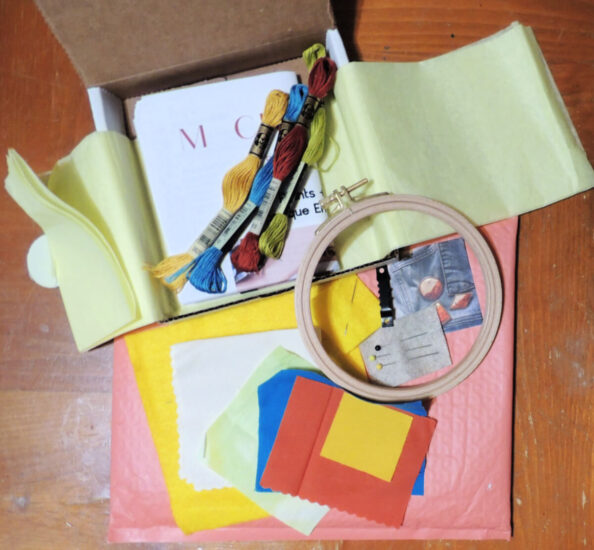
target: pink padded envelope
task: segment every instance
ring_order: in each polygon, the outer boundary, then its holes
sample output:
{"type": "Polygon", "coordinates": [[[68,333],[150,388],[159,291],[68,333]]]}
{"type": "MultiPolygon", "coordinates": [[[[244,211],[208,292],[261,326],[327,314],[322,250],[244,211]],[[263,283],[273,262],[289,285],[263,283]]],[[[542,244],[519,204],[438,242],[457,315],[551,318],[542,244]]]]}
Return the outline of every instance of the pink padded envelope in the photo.
{"type": "MultiPolygon", "coordinates": [[[[502,322],[495,342],[485,360],[469,378],[453,390],[433,400],[428,414],[438,421],[427,457],[424,497],[412,495],[401,528],[391,528],[342,512],[331,510],[314,530],[310,539],[509,539],[511,534],[510,515],[510,489],[511,483],[515,266],[517,217],[482,227],[497,257],[504,283],[504,306],[502,322]]],[[[115,342],[113,391],[111,505],[109,540],[115,542],[152,541],[265,540],[286,540],[307,538],[271,518],[186,536],[176,527],[171,513],[167,494],[123,337],[115,342]]],[[[453,361],[460,360],[476,336],[479,326],[447,334],[453,361]]],[[[483,295],[482,279],[474,258],[469,254],[479,298],[483,295]]]]}

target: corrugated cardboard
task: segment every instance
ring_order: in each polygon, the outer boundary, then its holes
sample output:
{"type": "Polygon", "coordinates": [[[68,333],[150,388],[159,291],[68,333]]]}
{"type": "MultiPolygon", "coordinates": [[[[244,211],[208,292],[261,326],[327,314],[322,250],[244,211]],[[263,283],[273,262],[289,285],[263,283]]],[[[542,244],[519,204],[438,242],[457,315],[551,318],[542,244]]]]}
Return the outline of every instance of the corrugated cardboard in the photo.
{"type": "Polygon", "coordinates": [[[120,0],[116,2],[102,2],[94,0],[35,0],[52,30],[65,49],[87,87],[101,87],[123,98],[206,79],[223,76],[298,57],[305,48],[316,42],[324,42],[326,31],[335,25],[328,0],[260,0],[256,2],[242,2],[222,3],[218,0],[168,0],[120,0]]]}

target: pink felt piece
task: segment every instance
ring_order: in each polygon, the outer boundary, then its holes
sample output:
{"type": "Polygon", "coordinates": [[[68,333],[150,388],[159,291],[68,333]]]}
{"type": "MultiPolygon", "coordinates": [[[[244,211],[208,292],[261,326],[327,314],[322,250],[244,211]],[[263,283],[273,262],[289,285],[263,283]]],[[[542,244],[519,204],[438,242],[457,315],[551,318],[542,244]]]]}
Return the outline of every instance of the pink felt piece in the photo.
{"type": "MultiPolygon", "coordinates": [[[[517,217],[483,227],[483,233],[494,248],[504,283],[504,304],[502,322],[492,349],[477,370],[459,386],[434,400],[428,413],[438,421],[427,458],[424,496],[411,496],[402,527],[395,529],[331,509],[309,538],[314,540],[427,539],[510,539],[510,511],[515,265],[517,217]]],[[[174,523],[164,482],[136,384],[124,341],[121,337],[115,343],[113,387],[111,509],[109,540],[115,542],[205,541],[212,540],[289,540],[306,538],[272,518],[184,536],[174,523]]],[[[478,327],[447,334],[454,362],[460,358],[476,336],[478,327]]],[[[483,299],[482,279],[478,273],[475,259],[469,254],[479,298],[483,299]]]]}

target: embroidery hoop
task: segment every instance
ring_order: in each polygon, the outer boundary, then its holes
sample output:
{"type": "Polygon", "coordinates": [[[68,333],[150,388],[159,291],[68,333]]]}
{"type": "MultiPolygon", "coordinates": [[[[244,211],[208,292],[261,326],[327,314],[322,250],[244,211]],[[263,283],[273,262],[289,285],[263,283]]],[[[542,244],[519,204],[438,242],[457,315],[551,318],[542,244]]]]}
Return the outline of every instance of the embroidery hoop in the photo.
{"type": "Polygon", "coordinates": [[[413,400],[431,398],[448,391],[468,377],[479,365],[491,347],[498,330],[503,305],[501,280],[497,264],[489,245],[477,229],[461,214],[440,202],[420,196],[385,193],[354,200],[350,192],[368,181],[362,180],[348,188],[341,187],[323,200],[321,206],[326,209],[336,203],[340,209],[336,215],[320,226],[306,254],[298,272],[295,288],[295,306],[298,328],[302,338],[312,357],[323,372],[332,380],[349,391],[366,398],[381,402],[413,400]],[[315,270],[324,251],[340,233],[350,226],[368,216],[385,212],[402,210],[418,212],[436,217],[446,223],[463,238],[475,255],[483,273],[486,299],[481,329],[471,348],[463,359],[441,376],[425,383],[396,387],[381,386],[356,378],[334,362],[328,355],[319,340],[312,320],[310,294],[315,270]]]}

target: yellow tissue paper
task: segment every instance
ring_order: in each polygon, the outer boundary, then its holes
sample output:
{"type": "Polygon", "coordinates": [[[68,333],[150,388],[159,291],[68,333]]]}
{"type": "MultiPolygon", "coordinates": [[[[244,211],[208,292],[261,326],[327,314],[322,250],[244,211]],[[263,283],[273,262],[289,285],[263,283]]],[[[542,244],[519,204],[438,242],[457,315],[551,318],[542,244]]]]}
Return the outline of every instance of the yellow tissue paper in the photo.
{"type": "MultiPolygon", "coordinates": [[[[47,257],[46,272],[55,267],[56,277],[77,347],[82,351],[96,346],[122,333],[152,323],[174,313],[175,308],[171,293],[153,279],[143,266],[154,263],[162,256],[150,211],[150,203],[137,159],[129,139],[115,132],[95,132],[83,139],[70,155],[58,161],[50,174],[46,186],[14,149],[7,154],[8,174],[5,188],[14,199],[43,230],[48,240],[53,266],[47,257]]],[[[41,273],[41,266],[34,266],[41,273]]]]}
{"type": "MultiPolygon", "coordinates": [[[[477,226],[508,218],[542,207],[594,186],[594,172],[583,149],[531,29],[516,22],[495,35],[443,55],[418,62],[395,63],[375,62],[353,62],[339,68],[334,91],[336,100],[329,103],[330,139],[337,147],[329,147],[322,163],[324,194],[365,177],[371,182],[354,194],[358,196],[385,192],[420,195],[442,201],[465,215],[477,226]]],[[[369,218],[344,232],[337,240],[337,250],[344,267],[351,267],[383,257],[395,248],[451,233],[446,225],[434,219],[408,212],[392,212],[369,218]]]]}
{"type": "Polygon", "coordinates": [[[9,171],[6,181],[6,189],[36,223],[42,227],[50,245],[50,249],[56,268],[56,277],[60,284],[64,304],[73,329],[74,338],[79,349],[84,350],[98,344],[101,337],[111,338],[123,326],[128,326],[138,319],[138,306],[131,281],[120,264],[118,258],[110,244],[99,230],[87,219],[63,200],[50,192],[37,176],[17,153],[10,150],[7,159],[9,171]],[[80,280],[96,280],[96,292],[81,294],[85,288],[76,282],[80,280]]]}

